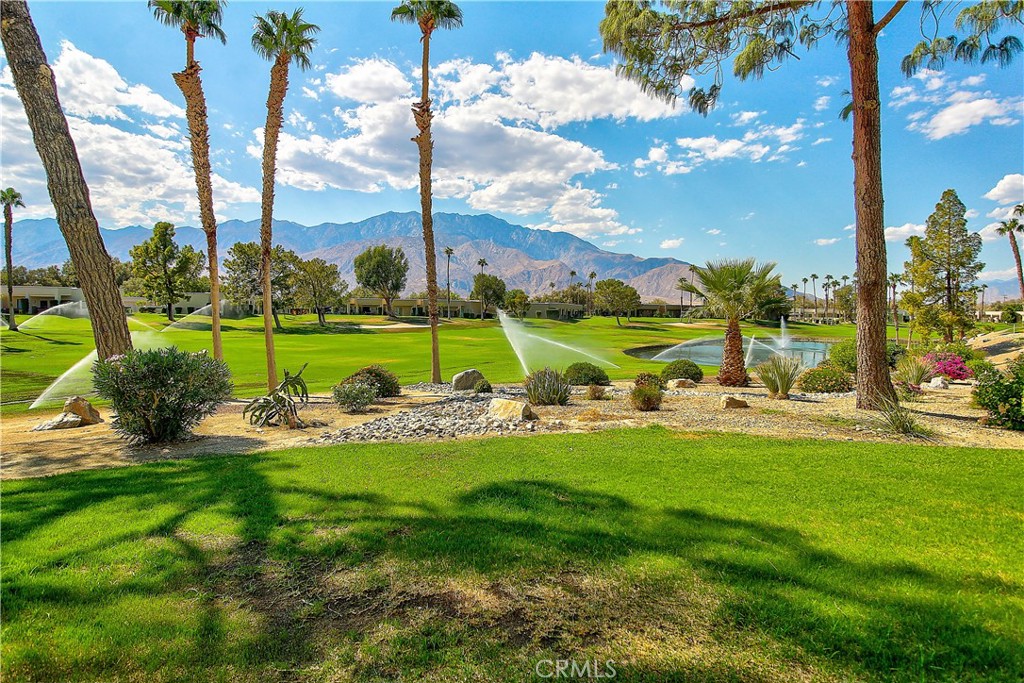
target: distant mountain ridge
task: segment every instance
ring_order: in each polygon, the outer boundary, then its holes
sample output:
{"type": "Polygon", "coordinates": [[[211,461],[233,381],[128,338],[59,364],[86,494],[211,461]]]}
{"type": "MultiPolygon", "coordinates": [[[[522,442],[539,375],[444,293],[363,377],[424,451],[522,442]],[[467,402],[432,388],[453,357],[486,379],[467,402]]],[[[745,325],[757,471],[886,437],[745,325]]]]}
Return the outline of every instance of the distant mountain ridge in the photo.
{"type": "MultiPolygon", "coordinates": [[[[570,270],[577,271],[577,282],[594,270],[599,279],[618,278],[634,286],[645,299],[659,297],[673,302],[678,296],[675,286],[681,276],[689,278],[689,264],[673,258],[645,258],[606,251],[570,233],[526,228],[487,214],[472,215],[440,213],[434,215],[439,287],[445,287],[447,260],[442,251],[447,245],[456,250],[451,265],[452,290],[467,295],[480,258],[488,260],[487,272],[503,277],[510,288],[522,288],[533,296],[550,290],[551,281],[559,290],[568,284],[570,270]]],[[[407,291],[425,290],[425,263],[419,212],[388,212],[356,222],[306,226],[286,220],[274,220],[274,241],[306,258],[318,257],[339,265],[343,277],[354,287],[353,258],[369,246],[382,243],[403,248],[411,264],[407,291]]],[[[54,219],[26,219],[14,223],[14,264],[33,268],[62,263],[68,258],[67,246],[54,219]]],[[[131,247],[149,238],[151,230],[139,225],[114,230],[100,229],[109,254],[126,261],[131,247]]],[[[259,221],[226,220],[218,227],[221,260],[235,242],[259,241],[259,221]]],[[[191,226],[176,227],[176,241],[204,251],[207,245],[202,230],[191,226]]]]}

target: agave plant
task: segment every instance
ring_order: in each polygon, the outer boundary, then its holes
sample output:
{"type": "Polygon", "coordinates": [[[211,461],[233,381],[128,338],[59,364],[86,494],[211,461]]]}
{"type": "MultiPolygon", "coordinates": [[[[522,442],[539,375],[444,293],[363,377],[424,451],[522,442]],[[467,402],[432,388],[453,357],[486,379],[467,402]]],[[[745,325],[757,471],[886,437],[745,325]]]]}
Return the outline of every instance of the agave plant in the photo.
{"type": "Polygon", "coordinates": [[[284,369],[284,379],[268,394],[253,400],[244,409],[243,416],[248,418],[250,424],[260,427],[285,423],[291,430],[306,426],[298,415],[299,408],[308,402],[309,396],[306,382],[301,376],[308,364],[303,365],[299,372],[293,375],[284,369]]]}
{"type": "Polygon", "coordinates": [[[524,383],[529,401],[534,405],[564,405],[568,403],[572,388],[568,380],[559,372],[546,366],[544,369],[535,371],[526,377],[524,383]]]}
{"type": "Polygon", "coordinates": [[[754,371],[760,382],[769,390],[769,398],[784,400],[788,400],[790,393],[804,369],[801,364],[799,359],[775,355],[770,359],[756,366],[754,371]]]}
{"type": "Polygon", "coordinates": [[[919,387],[934,377],[936,373],[936,369],[934,364],[924,359],[907,355],[903,357],[898,361],[894,375],[897,381],[912,386],[919,387]]]}

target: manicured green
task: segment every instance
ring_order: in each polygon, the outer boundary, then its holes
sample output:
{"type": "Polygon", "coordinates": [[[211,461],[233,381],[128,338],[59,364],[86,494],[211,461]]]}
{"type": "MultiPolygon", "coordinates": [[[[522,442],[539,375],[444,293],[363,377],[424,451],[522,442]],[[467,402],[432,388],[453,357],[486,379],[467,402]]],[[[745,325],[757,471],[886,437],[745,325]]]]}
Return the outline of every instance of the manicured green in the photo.
{"type": "Polygon", "coordinates": [[[1024,668],[1024,567],[1021,553],[1024,465],[1020,452],[688,434],[655,428],[584,435],[537,436],[448,443],[356,445],[176,461],[3,483],[2,675],[4,681],[304,681],[535,680],[534,665],[541,658],[613,659],[621,681],[1019,681],[1024,668]]]}

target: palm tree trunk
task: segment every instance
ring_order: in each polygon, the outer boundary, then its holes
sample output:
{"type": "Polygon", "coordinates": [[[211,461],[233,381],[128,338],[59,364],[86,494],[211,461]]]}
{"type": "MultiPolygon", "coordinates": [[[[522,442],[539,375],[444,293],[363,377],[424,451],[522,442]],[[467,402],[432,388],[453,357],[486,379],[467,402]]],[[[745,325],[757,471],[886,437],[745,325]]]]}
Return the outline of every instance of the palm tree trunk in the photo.
{"type": "Polygon", "coordinates": [[[895,338],[897,345],[900,340],[899,326],[898,303],[896,290],[896,286],[893,284],[892,291],[892,310],[893,322],[895,330],[895,338]]]}
{"type": "Polygon", "coordinates": [[[15,314],[13,294],[13,269],[12,248],[13,226],[13,214],[11,206],[4,206],[5,238],[5,255],[7,274],[7,284],[9,319],[9,331],[18,331],[15,314]]]}
{"type": "Polygon", "coordinates": [[[886,356],[886,296],[887,266],[883,210],[880,101],[878,77],[878,55],[873,16],[873,3],[856,0],[847,0],[849,29],[848,56],[851,67],[851,87],[853,103],[853,149],[855,200],[857,272],[859,283],[859,295],[857,299],[857,407],[863,409],[879,409],[883,400],[895,399],[886,356]]]}
{"type": "Polygon", "coordinates": [[[1023,271],[1019,246],[1013,231],[1009,231],[1008,236],[1010,241],[1011,247],[1015,262],[1019,287],[1022,301],[1024,301],[1024,269],[1023,271]]]}
{"type": "Polygon", "coordinates": [[[47,176],[48,189],[59,226],[65,239],[89,310],[98,357],[102,360],[131,350],[131,340],[120,292],[116,284],[112,262],[105,248],[91,204],[88,189],[66,119],[60,105],[53,72],[49,66],[25,2],[17,0],[0,2],[0,36],[18,94],[23,103],[35,144],[47,176]]]}
{"type": "MultiPolygon", "coordinates": [[[[208,268],[210,282],[213,356],[219,360],[223,359],[221,329],[219,268],[217,248],[217,226],[213,203],[211,166],[209,155],[209,139],[206,104],[200,76],[201,67],[196,61],[190,61],[183,72],[172,74],[186,101],[186,114],[189,130],[192,157],[202,226],[206,236],[208,268]]],[[[191,52],[192,41],[187,41],[191,52]]]]}
{"type": "Polygon", "coordinates": [[[740,327],[739,320],[731,317],[728,321],[724,344],[722,364],[718,376],[719,385],[739,387],[747,385],[748,381],[744,357],[742,333],[740,327]]]}
{"type": "Polygon", "coordinates": [[[431,177],[433,144],[431,134],[431,113],[428,88],[430,32],[423,34],[422,69],[422,86],[421,101],[413,105],[414,119],[419,133],[413,140],[419,149],[419,168],[422,230],[424,242],[428,303],[428,312],[431,334],[431,382],[438,385],[442,382],[439,353],[437,291],[436,256],[432,220],[432,196],[431,177]]]}
{"type": "Polygon", "coordinates": [[[451,291],[450,268],[450,255],[447,258],[447,268],[446,272],[447,290],[447,316],[450,321],[451,319],[451,291]]]}
{"type": "Polygon", "coordinates": [[[267,102],[267,116],[264,135],[262,196],[260,233],[261,241],[261,270],[264,334],[266,351],[268,391],[272,391],[278,383],[273,333],[274,319],[271,278],[272,230],[276,157],[279,133],[283,120],[283,102],[287,91],[289,58],[287,54],[282,54],[276,60],[271,69],[270,87],[267,102]]]}

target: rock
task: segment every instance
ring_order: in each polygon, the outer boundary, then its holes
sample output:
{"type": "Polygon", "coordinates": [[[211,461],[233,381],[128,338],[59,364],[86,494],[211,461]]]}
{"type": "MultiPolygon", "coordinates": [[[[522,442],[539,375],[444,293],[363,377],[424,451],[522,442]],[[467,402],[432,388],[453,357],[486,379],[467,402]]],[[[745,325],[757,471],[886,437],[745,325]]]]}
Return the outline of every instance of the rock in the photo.
{"type": "Polygon", "coordinates": [[[948,389],[949,385],[948,380],[942,376],[938,376],[931,379],[925,386],[930,389],[948,389]]]}
{"type": "Polygon", "coordinates": [[[697,384],[692,380],[684,378],[682,379],[678,379],[674,381],[673,388],[678,389],[687,389],[696,388],[697,384]]]}
{"type": "Polygon", "coordinates": [[[486,415],[491,419],[520,421],[525,420],[534,420],[538,417],[527,403],[505,399],[495,398],[490,401],[486,415]]]}
{"type": "Polygon", "coordinates": [[[82,419],[79,415],[72,413],[65,412],[50,420],[33,427],[31,431],[43,431],[65,429],[80,427],[84,424],[82,419]]]}
{"type": "Polygon", "coordinates": [[[475,369],[470,369],[453,376],[452,383],[452,389],[455,391],[473,390],[477,382],[484,379],[484,375],[479,371],[475,369]]]}
{"type": "Polygon", "coordinates": [[[103,419],[95,408],[84,398],[80,396],[75,396],[66,400],[64,407],[64,413],[70,413],[81,417],[81,425],[89,425],[102,423],[103,419]]]}
{"type": "Polygon", "coordinates": [[[725,409],[749,408],[749,404],[744,400],[731,396],[723,396],[721,399],[721,408],[725,409]]]}

